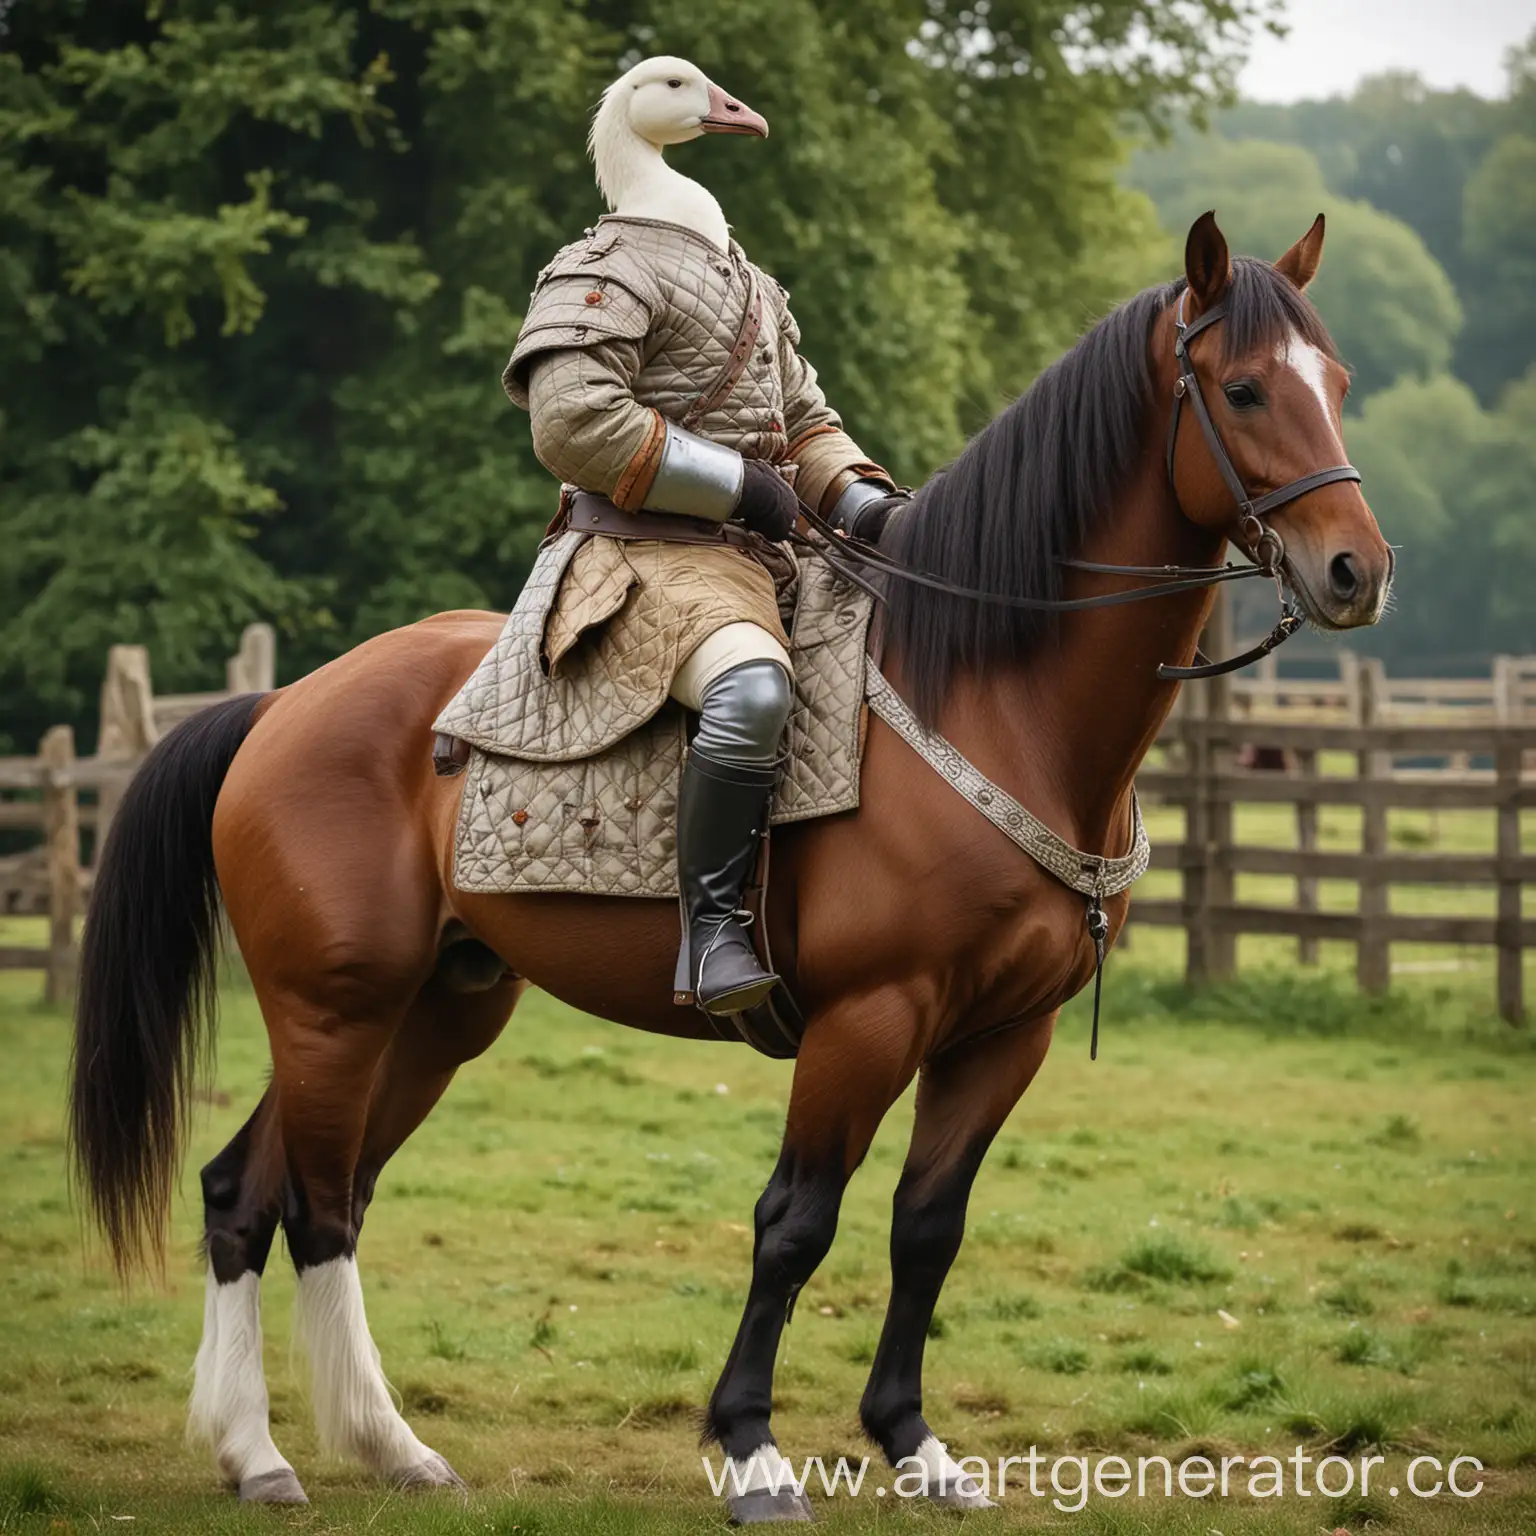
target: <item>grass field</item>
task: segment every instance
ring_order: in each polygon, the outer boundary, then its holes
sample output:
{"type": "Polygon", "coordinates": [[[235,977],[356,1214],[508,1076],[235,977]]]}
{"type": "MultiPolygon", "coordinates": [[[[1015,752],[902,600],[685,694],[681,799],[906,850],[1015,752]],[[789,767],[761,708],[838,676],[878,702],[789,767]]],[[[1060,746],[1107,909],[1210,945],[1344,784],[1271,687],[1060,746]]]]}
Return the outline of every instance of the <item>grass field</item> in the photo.
{"type": "MultiPolygon", "coordinates": [[[[967,1528],[1175,1533],[1536,1531],[1536,1057],[1530,1037],[1496,1022],[1484,973],[1412,975],[1390,999],[1362,1004],[1327,962],[1315,977],[1278,963],[1195,999],[1180,991],[1174,937],[1143,930],[1108,975],[1103,1059],[1089,1065],[1084,1011],[1071,1011],[1044,1070],[986,1163],[928,1352],[928,1418],[957,1453],[1277,1454],[1382,1451],[1388,1462],[1369,1500],[1094,1500],[1076,1516],[1014,1488],[1000,1510],[964,1517],[967,1528]],[[1390,1498],[1408,1457],[1475,1454],[1490,1470],[1476,1500],[1390,1498]]],[[[413,1426],[467,1477],[474,1496],[402,1498],[318,1457],[290,1335],[291,1270],[274,1252],[264,1309],[276,1436],[314,1502],[296,1513],[241,1509],[220,1489],[203,1451],[182,1445],[182,1412],[202,1314],[194,1177],[184,1180],[168,1284],[123,1294],[82,1245],[66,1182],[60,1117],[68,1022],[37,1008],[38,976],[0,975],[0,1531],[708,1531],[724,1519],[702,1478],[694,1424],[734,1332],[749,1267],[751,1208],[776,1154],[790,1069],[732,1048],[667,1042],[590,1020],[534,996],[487,1058],[471,1065],[382,1180],[359,1254],[374,1332],[413,1426]]],[[[801,1300],[780,1361],[776,1429],[790,1458],[864,1454],[854,1414],[885,1305],[887,1212],[910,1115],[899,1105],[850,1190],[836,1248],[801,1300]]],[[[219,1056],[187,1162],[193,1170],[233,1132],[261,1089],[267,1048],[253,999],[234,978],[226,984],[219,1056]]],[[[828,1530],[950,1528],[958,1516],[866,1494],[816,1502],[828,1530]]]]}

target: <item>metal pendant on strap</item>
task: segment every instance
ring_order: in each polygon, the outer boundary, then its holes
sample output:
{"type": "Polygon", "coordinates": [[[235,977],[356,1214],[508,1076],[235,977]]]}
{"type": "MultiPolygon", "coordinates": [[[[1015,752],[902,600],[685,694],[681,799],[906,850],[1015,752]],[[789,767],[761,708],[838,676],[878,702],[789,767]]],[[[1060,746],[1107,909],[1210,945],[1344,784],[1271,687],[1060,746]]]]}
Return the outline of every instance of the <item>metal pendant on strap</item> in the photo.
{"type": "Polygon", "coordinates": [[[1095,949],[1094,993],[1090,1047],[1090,1061],[1096,1061],[1098,1049],[1101,993],[1109,923],[1098,895],[1089,897],[1087,916],[1087,928],[1095,949]]]}

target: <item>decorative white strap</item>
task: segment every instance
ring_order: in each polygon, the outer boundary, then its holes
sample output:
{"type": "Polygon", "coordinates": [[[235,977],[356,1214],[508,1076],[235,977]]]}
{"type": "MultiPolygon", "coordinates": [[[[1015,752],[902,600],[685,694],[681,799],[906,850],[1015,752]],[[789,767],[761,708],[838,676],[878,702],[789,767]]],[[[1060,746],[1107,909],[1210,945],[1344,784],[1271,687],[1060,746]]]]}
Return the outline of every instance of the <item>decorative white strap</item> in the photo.
{"type": "Polygon", "coordinates": [[[1107,897],[1124,891],[1148,869],[1150,848],[1136,796],[1132,791],[1133,843],[1129,853],[1115,859],[1084,853],[1060,838],[998,785],[988,779],[943,737],[927,730],[872,662],[866,669],[865,695],[872,710],[969,803],[1053,877],[1086,897],[1107,897]]]}

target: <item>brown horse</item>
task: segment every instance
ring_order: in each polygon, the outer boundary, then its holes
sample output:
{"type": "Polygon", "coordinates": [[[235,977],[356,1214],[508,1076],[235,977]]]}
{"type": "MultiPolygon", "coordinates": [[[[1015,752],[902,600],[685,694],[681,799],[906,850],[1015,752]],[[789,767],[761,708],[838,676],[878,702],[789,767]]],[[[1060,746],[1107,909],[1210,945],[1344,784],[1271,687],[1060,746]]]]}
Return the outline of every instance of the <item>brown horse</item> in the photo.
{"type": "MultiPolygon", "coordinates": [[[[294,1261],[323,1440],[403,1486],[456,1483],[449,1466],[416,1438],[392,1403],[365,1320],[355,1255],[358,1233],[382,1166],[437,1103],[459,1066],[491,1046],[530,982],[587,1013],[680,1038],[713,1035],[703,1016],[671,1000],[679,917],[673,903],[619,899],[465,895],[449,878],[459,783],[432,776],[430,723],[497,637],[500,615],[455,612],[376,638],[288,688],[215,706],[165,738],[132,782],[105,848],[86,931],[73,1082],[72,1136],[86,1191],[121,1267],[160,1253],[190,1087],[210,1018],[220,896],[270,1031],[274,1077],[247,1124],[202,1173],[209,1281],[191,1414],[241,1498],[298,1502],[303,1490],[270,1436],[260,1347],[259,1280],[280,1220],[294,1261]]],[[[758,1204],[750,1288],[738,1334],[708,1408],[708,1433],[746,1476],[730,1507],[739,1519],[807,1517],[802,1498],[770,1487],[779,1460],[769,1422],[774,1361],[787,1311],[832,1244],[842,1192],[890,1105],[917,1076],[916,1125],[893,1203],[890,1306],[861,1408],[862,1425],[893,1462],[916,1456],[946,1503],[979,1504],[921,1414],[925,1331],[963,1234],[968,1193],[983,1154],[1044,1060],[1058,1011],[1094,974],[1083,899],[1035,866],[877,719],[869,729],[860,810],[776,833],[770,923],[775,957],[807,1016],[778,1163],[758,1204]]],[[[1304,290],[1322,254],[1322,219],[1276,264],[1232,259],[1209,214],[1189,232],[1185,280],[1147,291],[1107,317],[916,496],[885,540],[892,554],[945,581],[1029,600],[1116,591],[1125,579],[1065,568],[1063,559],[1212,566],[1239,530],[1232,489],[1188,410],[1164,460],[1177,376],[1175,328],[1224,307],[1189,347],[1197,379],[1236,472],[1254,497],[1340,463],[1345,372],[1304,290]]],[[[1133,777],[1176,694],[1155,664],[1190,661],[1211,601],[1209,589],[1061,616],[899,587],[891,592],[882,667],[897,689],[968,758],[1076,847],[1118,855],[1128,846],[1133,777]]],[[[1278,515],[1286,580],[1313,623],[1335,630],[1375,622],[1387,596],[1393,561],[1356,483],[1338,480],[1297,495],[1278,515]]],[[[1122,896],[1107,903],[1113,938],[1127,912],[1122,896]]]]}

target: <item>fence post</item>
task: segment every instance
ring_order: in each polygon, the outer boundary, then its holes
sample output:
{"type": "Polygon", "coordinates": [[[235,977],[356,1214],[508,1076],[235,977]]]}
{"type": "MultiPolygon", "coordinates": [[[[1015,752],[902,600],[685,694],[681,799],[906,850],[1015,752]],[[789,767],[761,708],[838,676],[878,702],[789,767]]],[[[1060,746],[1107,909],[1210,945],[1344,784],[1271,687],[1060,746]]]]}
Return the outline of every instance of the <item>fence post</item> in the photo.
{"type": "Polygon", "coordinates": [[[1344,722],[1358,724],[1360,720],[1361,703],[1360,698],[1360,681],[1361,659],[1352,650],[1341,650],[1338,657],[1339,675],[1344,694],[1344,722]]]}
{"type": "Polygon", "coordinates": [[[72,727],[65,725],[50,728],[40,743],[44,823],[49,889],[49,948],[44,1000],[50,1004],[64,1003],[73,991],[76,963],[73,931],[79,904],[79,832],[78,797],[74,777],[75,752],[72,727]]]}
{"type": "Polygon", "coordinates": [[[1517,867],[1521,852],[1520,801],[1522,754],[1518,741],[1501,742],[1496,751],[1495,767],[1498,795],[1497,818],[1497,987],[1500,1016],[1513,1026],[1524,1024],[1522,928],[1522,886],[1517,867]]]}
{"type": "MultiPolygon", "coordinates": [[[[1297,849],[1303,854],[1314,853],[1317,847],[1318,805],[1310,800],[1298,800],[1295,808],[1297,849]]],[[[1315,875],[1299,874],[1296,881],[1296,904],[1299,912],[1314,912],[1318,911],[1318,881],[1315,875]]],[[[1317,754],[1315,750],[1303,748],[1296,751],[1295,759],[1298,776],[1308,784],[1317,777],[1317,754]]],[[[1316,965],[1320,954],[1316,936],[1304,935],[1297,940],[1298,963],[1316,965]]]]}
{"type": "Polygon", "coordinates": [[[226,682],[228,691],[234,694],[271,691],[275,686],[275,631],[269,623],[251,623],[243,630],[238,651],[226,662],[226,682]]]}
{"type": "MultiPolygon", "coordinates": [[[[1374,871],[1376,862],[1387,853],[1387,807],[1381,794],[1372,792],[1390,776],[1390,758],[1368,747],[1357,754],[1358,778],[1366,788],[1362,806],[1361,849],[1367,867],[1359,882],[1360,934],[1357,947],[1357,982],[1364,992],[1382,992],[1390,985],[1390,946],[1382,931],[1381,920],[1388,912],[1389,888],[1374,871]]],[[[1356,679],[1357,724],[1368,731],[1379,723],[1384,692],[1384,666],[1378,658],[1366,658],[1359,663],[1356,679]]]]}
{"type": "MultiPolygon", "coordinates": [[[[100,698],[100,726],[96,756],[107,761],[135,761],[147,753],[159,737],[154,721],[153,698],[148,651],[144,646],[120,644],[110,647],[100,698]]],[[[99,792],[94,848],[98,857],[127,781],[103,784],[99,792]]]]}
{"type": "Polygon", "coordinates": [[[1519,681],[1517,659],[1509,655],[1498,655],[1492,661],[1492,691],[1495,720],[1498,725],[1516,725],[1520,723],[1519,681]]]}

